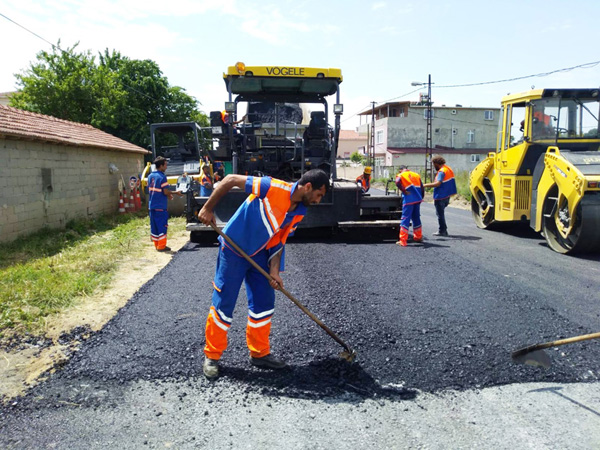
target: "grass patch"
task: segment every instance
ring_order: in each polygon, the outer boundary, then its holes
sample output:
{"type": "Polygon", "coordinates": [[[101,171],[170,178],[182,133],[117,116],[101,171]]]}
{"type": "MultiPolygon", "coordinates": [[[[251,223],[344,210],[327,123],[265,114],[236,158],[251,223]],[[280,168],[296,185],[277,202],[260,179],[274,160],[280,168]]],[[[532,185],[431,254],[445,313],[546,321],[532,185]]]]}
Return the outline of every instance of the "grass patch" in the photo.
{"type": "Polygon", "coordinates": [[[469,173],[465,171],[455,173],[455,179],[457,187],[457,191],[460,196],[464,198],[470,203],[472,197],[471,192],[469,188],[469,173]]]}
{"type": "MultiPolygon", "coordinates": [[[[0,338],[9,334],[36,333],[42,329],[45,317],[61,312],[75,303],[77,298],[92,294],[95,290],[107,287],[112,279],[119,264],[123,259],[152,245],[149,236],[149,225],[147,213],[132,214],[100,217],[94,220],[76,220],[68,223],[64,230],[46,229],[7,244],[0,244],[0,338]]],[[[185,227],[185,218],[171,218],[169,235],[185,227]]]]}

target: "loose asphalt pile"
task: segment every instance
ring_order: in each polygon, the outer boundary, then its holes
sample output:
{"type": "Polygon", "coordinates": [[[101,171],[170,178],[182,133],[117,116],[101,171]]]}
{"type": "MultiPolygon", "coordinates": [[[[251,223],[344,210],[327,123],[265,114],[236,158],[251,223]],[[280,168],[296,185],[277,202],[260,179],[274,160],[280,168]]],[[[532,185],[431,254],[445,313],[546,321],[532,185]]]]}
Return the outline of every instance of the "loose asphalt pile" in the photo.
{"type": "MultiPolygon", "coordinates": [[[[285,287],[359,353],[352,365],[336,356],[343,349],[284,296],[278,293],[271,337],[273,353],[287,360],[289,368],[275,373],[250,366],[245,341],[247,303],[243,287],[229,334],[229,347],[221,362],[221,378],[211,383],[202,376],[204,325],[210,304],[217,247],[188,243],[158,275],[144,286],[105,328],[89,337],[68,363],[49,376],[48,381],[31,390],[27,397],[15,403],[24,409],[32,398],[38,403],[64,401],[80,404],[100,402],[107,385],[113,388],[138,380],[184,380],[214,390],[215,396],[224,395],[228,382],[268,396],[316,399],[348,393],[365,398],[410,399],[420,391],[461,390],[528,381],[565,382],[596,381],[600,373],[600,345],[593,341],[549,351],[554,366],[547,370],[514,364],[509,356],[513,350],[533,343],[597,331],[564,313],[551,302],[543,288],[532,290],[536,278],[518,277],[508,282],[506,272],[496,268],[510,266],[509,261],[496,260],[493,247],[486,265],[471,258],[471,247],[477,239],[463,234],[450,239],[428,239],[424,245],[401,249],[391,241],[342,243],[328,239],[296,241],[287,245],[285,287]],[[82,383],[93,387],[83,391],[73,387],[82,383]]],[[[594,286],[579,286],[580,293],[594,292],[594,286]]],[[[543,248],[549,258],[561,257],[543,248]]],[[[90,332],[82,327],[81,337],[90,332]]],[[[537,280],[541,287],[547,281],[537,280]]]]}

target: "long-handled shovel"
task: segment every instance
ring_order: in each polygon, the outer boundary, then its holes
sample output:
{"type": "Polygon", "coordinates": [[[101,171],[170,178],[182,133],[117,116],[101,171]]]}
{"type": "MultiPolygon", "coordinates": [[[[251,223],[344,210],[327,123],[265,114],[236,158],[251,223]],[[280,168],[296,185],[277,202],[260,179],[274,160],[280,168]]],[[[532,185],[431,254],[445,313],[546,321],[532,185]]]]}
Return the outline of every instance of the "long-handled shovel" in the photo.
{"type": "MultiPolygon", "coordinates": [[[[342,358],[349,362],[353,362],[357,355],[356,351],[351,348],[317,317],[312,313],[290,293],[282,287],[280,286],[279,290],[284,294],[297,306],[333,338],[337,342],[345,349],[338,355],[342,358]]],[[[244,252],[231,238],[226,235],[213,223],[211,223],[212,228],[221,236],[243,257],[257,270],[270,281],[274,280],[271,276],[244,252]]]]}
{"type": "Polygon", "coordinates": [[[600,332],[597,333],[587,334],[559,340],[536,344],[514,351],[511,355],[514,362],[535,366],[541,366],[545,368],[549,368],[551,364],[550,358],[548,356],[543,350],[544,349],[592,339],[600,338],[600,332]]]}

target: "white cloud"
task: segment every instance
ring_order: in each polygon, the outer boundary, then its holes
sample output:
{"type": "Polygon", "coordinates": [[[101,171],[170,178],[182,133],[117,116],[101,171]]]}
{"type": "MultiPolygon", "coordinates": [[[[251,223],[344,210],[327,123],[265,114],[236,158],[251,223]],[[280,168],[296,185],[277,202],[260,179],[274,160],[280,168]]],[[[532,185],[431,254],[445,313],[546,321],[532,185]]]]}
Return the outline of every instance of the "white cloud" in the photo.
{"type": "Polygon", "coordinates": [[[377,2],[372,5],[372,10],[377,10],[385,7],[386,5],[386,3],[384,2],[377,2]]]}

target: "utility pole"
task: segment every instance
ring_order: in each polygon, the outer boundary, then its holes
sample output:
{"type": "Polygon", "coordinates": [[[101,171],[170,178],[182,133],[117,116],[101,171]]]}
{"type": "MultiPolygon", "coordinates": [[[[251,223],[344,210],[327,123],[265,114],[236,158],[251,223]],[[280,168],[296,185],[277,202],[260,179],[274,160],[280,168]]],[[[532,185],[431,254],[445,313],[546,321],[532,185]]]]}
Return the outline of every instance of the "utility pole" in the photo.
{"type": "Polygon", "coordinates": [[[427,110],[427,119],[426,142],[425,167],[425,183],[427,183],[427,178],[429,173],[430,180],[433,180],[432,165],[431,161],[432,157],[432,112],[431,89],[431,76],[429,73],[428,80],[427,110]]]}
{"type": "Polygon", "coordinates": [[[374,167],[375,153],[375,136],[374,138],[375,132],[375,111],[374,109],[376,102],[373,101],[372,104],[371,130],[370,143],[369,154],[367,160],[367,165],[374,167]]]}
{"type": "Polygon", "coordinates": [[[422,86],[426,84],[428,88],[426,102],[426,136],[425,159],[425,169],[424,178],[426,183],[428,176],[433,181],[433,167],[431,162],[432,154],[432,112],[431,89],[431,75],[429,74],[427,83],[416,82],[412,82],[411,85],[416,86],[422,86]]]}

